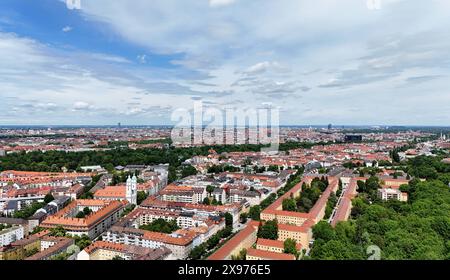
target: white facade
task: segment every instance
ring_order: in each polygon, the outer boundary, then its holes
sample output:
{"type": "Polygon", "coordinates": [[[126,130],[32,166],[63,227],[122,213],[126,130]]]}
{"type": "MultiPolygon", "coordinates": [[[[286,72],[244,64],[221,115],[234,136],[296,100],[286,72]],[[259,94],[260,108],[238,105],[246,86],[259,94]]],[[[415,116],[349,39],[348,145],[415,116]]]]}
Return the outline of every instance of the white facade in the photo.
{"type": "Polygon", "coordinates": [[[178,191],[170,193],[164,193],[161,197],[162,200],[165,201],[180,202],[197,204],[202,203],[205,198],[207,197],[207,193],[205,188],[195,188],[194,190],[184,191],[178,191]]]}
{"type": "Polygon", "coordinates": [[[21,226],[13,226],[13,227],[5,229],[4,230],[0,232],[0,247],[6,246],[18,240],[20,240],[24,238],[24,228],[21,226]]]}
{"type": "Polygon", "coordinates": [[[55,245],[56,243],[56,241],[50,240],[41,240],[41,247],[40,251],[42,251],[46,250],[51,247],[55,245]]]}
{"type": "Polygon", "coordinates": [[[396,200],[406,202],[407,200],[407,194],[405,193],[403,193],[399,190],[390,188],[387,188],[383,189],[379,189],[378,191],[378,195],[383,201],[392,200],[396,200]]]}
{"type": "Polygon", "coordinates": [[[137,203],[137,179],[135,175],[131,178],[129,176],[126,182],[126,199],[132,204],[136,205],[137,203]]]}
{"type": "Polygon", "coordinates": [[[212,193],[212,195],[215,199],[217,201],[223,203],[221,204],[225,204],[227,199],[226,193],[224,189],[220,189],[220,192],[216,191],[212,193]]]}
{"type": "Polygon", "coordinates": [[[125,234],[120,234],[113,232],[109,231],[103,236],[103,240],[109,242],[118,243],[127,245],[131,245],[140,246],[146,248],[151,248],[155,249],[164,246],[171,250],[173,258],[182,260],[187,258],[190,252],[193,248],[193,241],[185,246],[168,243],[157,240],[148,239],[141,235],[128,234],[124,233],[125,234]]]}

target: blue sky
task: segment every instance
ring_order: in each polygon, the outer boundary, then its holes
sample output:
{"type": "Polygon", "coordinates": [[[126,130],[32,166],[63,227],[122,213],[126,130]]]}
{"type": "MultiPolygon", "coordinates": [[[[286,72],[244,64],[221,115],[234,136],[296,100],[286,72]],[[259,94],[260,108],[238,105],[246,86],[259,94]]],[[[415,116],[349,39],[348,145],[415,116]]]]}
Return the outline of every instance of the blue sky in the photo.
{"type": "Polygon", "coordinates": [[[0,8],[0,124],[115,124],[171,124],[171,113],[178,108],[192,108],[194,100],[203,100],[204,104],[217,108],[260,108],[269,104],[280,108],[281,124],[335,124],[450,125],[450,28],[450,2],[445,0],[379,0],[380,6],[369,6],[366,0],[276,0],[137,0],[133,1],[81,0],[81,9],[69,9],[63,0],[1,0],[0,8]]]}

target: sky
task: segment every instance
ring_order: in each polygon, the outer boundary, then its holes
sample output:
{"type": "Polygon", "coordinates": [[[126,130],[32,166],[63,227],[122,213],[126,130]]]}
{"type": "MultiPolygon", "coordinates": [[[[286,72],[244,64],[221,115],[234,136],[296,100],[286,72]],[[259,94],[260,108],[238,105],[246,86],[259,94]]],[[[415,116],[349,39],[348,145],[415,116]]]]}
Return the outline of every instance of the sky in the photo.
{"type": "Polygon", "coordinates": [[[0,125],[107,125],[111,124],[146,125],[174,124],[173,112],[180,108],[191,109],[195,101],[202,101],[204,107],[222,109],[228,108],[251,109],[270,107],[279,109],[281,125],[319,125],[331,123],[338,125],[450,125],[450,0],[163,0],[80,0],[80,6],[69,5],[63,0],[1,0],[0,5],[0,125]]]}

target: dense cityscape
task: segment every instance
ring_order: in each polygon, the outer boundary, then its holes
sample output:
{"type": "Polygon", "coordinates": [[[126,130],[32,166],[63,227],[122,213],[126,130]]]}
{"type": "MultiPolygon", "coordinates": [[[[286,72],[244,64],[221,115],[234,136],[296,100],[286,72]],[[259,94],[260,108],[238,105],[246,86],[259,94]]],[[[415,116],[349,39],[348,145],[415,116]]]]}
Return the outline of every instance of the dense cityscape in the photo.
{"type": "Polygon", "coordinates": [[[265,280],[282,278],[329,279],[339,277],[407,278],[420,272],[437,273],[450,265],[450,0],[113,0],[0,0],[0,275],[31,278],[137,278],[194,280],[239,278],[265,280]]]}
{"type": "MultiPolygon", "coordinates": [[[[450,157],[450,130],[443,128],[408,129],[404,128],[335,128],[330,125],[322,128],[282,127],[280,134],[280,151],[276,154],[260,152],[263,145],[246,144],[178,147],[169,140],[170,128],[156,127],[5,128],[0,132],[0,192],[1,260],[109,260],[113,259],[136,260],[253,260],[368,259],[368,247],[379,249],[381,259],[445,259],[449,257],[450,157]]],[[[245,135],[246,128],[234,130],[245,135]]]]}

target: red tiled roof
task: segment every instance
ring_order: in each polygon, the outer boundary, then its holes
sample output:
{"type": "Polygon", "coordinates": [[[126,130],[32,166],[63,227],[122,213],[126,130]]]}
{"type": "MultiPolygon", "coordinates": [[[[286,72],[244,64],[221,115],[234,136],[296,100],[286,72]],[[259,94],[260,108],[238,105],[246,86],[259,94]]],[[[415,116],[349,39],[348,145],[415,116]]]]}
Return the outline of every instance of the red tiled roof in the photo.
{"type": "Polygon", "coordinates": [[[125,206],[128,203],[125,201],[114,201],[92,200],[86,199],[88,200],[76,200],[71,203],[66,207],[54,215],[50,216],[45,219],[41,225],[43,227],[55,227],[60,225],[64,227],[72,228],[74,227],[78,229],[81,228],[85,229],[93,226],[101,221],[113,212],[125,206]],[[83,207],[90,206],[101,206],[102,208],[90,215],[83,219],[69,217],[67,216],[74,208],[79,206],[83,207]]]}
{"type": "Polygon", "coordinates": [[[126,186],[108,186],[95,192],[94,197],[99,198],[112,198],[110,197],[117,198],[121,198],[125,199],[126,195],[126,186]]]}
{"type": "Polygon", "coordinates": [[[210,256],[209,255],[208,260],[225,260],[231,253],[241,242],[252,234],[253,234],[257,231],[259,226],[259,222],[253,221],[251,221],[247,226],[233,237],[220,248],[210,256]]]}

